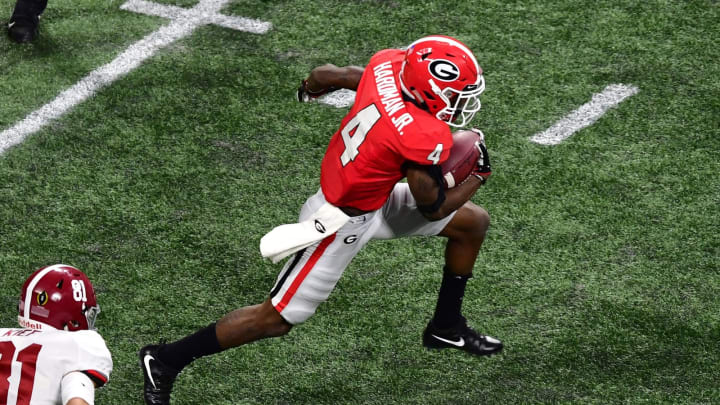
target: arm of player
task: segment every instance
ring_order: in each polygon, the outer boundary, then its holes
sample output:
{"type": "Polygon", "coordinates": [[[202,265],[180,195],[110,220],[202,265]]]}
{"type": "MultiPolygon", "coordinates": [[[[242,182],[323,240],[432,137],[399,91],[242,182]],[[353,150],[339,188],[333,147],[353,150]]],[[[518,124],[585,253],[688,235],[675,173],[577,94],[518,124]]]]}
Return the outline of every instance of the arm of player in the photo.
{"type": "Polygon", "coordinates": [[[61,387],[62,403],[65,405],[90,405],[94,404],[95,383],[85,374],[79,371],[75,371],[69,373],[64,376],[61,382],[61,387]]]}
{"type": "Polygon", "coordinates": [[[475,176],[470,176],[462,183],[452,188],[445,190],[441,189],[441,183],[430,174],[430,166],[423,166],[415,164],[408,164],[406,177],[408,184],[422,214],[428,219],[432,221],[439,220],[449,215],[458,209],[473,196],[479,187],[483,184],[483,180],[475,176]],[[444,192],[444,200],[442,196],[444,192]]]}
{"type": "Polygon", "coordinates": [[[364,67],[352,66],[339,67],[332,64],[324,64],[313,69],[307,79],[303,81],[297,92],[298,101],[305,102],[336,90],[343,89],[357,90],[358,85],[364,71],[364,67]]]}

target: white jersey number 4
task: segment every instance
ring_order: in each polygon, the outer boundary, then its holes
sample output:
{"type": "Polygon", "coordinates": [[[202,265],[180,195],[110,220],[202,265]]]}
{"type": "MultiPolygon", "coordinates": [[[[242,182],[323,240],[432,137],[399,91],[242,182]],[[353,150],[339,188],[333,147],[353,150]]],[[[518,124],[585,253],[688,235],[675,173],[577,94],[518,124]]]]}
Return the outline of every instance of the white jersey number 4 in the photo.
{"type": "Polygon", "coordinates": [[[435,165],[439,162],[443,149],[443,144],[439,143],[440,144],[437,144],[434,150],[428,155],[427,160],[431,161],[433,165],[435,165]]]}
{"type": "Polygon", "coordinates": [[[381,115],[374,103],[370,105],[359,111],[347,124],[341,131],[342,138],[345,145],[345,149],[341,156],[341,162],[344,167],[356,158],[359,153],[359,147],[365,140],[368,133],[379,119],[381,115]]]}
{"type": "MultiPolygon", "coordinates": [[[[374,104],[371,104],[358,112],[342,129],[341,132],[342,139],[345,145],[345,149],[341,155],[341,162],[344,167],[355,159],[359,153],[359,147],[365,140],[368,133],[382,116],[374,104]]],[[[437,144],[434,150],[428,155],[427,159],[435,165],[439,162],[443,149],[443,144],[437,144]]]]}

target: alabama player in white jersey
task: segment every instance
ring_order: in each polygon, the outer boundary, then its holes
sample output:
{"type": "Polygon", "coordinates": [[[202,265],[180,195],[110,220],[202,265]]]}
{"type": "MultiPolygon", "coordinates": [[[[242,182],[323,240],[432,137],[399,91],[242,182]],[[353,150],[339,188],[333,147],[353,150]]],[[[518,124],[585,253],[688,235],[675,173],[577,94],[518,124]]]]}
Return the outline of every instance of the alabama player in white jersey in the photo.
{"type": "Polygon", "coordinates": [[[93,329],[99,309],[91,282],[85,274],[72,266],[57,264],[36,270],[24,283],[20,299],[18,320],[21,328],[0,328],[0,405],[94,405],[94,390],[108,382],[113,365],[110,353],[103,338],[93,329]]]}

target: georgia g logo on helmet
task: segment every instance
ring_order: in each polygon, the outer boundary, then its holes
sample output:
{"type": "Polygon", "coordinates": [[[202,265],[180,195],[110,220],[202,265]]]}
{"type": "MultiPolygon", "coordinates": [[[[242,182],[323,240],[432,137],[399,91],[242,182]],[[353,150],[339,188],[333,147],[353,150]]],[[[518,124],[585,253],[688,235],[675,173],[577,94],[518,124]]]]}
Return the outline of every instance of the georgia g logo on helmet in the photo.
{"type": "Polygon", "coordinates": [[[428,66],[429,71],[431,75],[439,80],[447,82],[451,82],[457,80],[459,77],[460,70],[455,64],[450,61],[443,59],[436,59],[431,62],[428,66]]]}

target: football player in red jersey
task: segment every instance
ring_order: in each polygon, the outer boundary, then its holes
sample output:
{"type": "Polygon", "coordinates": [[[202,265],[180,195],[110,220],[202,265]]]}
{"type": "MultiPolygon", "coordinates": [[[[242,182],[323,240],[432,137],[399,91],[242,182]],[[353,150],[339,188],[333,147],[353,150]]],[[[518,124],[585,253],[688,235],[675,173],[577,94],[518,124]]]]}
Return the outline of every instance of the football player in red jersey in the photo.
{"type": "Polygon", "coordinates": [[[452,142],[451,127],[466,126],[480,107],[479,96],[485,88],[482,71],[471,51],[457,39],[439,35],[421,38],[404,50],[390,49],[377,52],[365,67],[324,65],[314,68],[298,90],[298,100],[304,102],[341,88],[356,90],[355,102],[330,141],[321,166],[321,189],[307,200],[301,210],[298,223],[278,226],[261,240],[261,253],[275,262],[292,255],[280,273],[268,299],[259,304],[235,310],[209,326],[174,343],[144,346],[139,354],[144,376],[144,397],[147,404],[169,404],[170,393],[177,373],[197,358],[264,338],[285,335],[294,326],[307,320],[328,297],[350,261],[369,240],[413,236],[438,235],[447,238],[444,273],[434,314],[423,333],[423,345],[430,348],[455,348],[477,355],[491,355],[503,349],[501,341],[480,334],[468,326],[460,310],[467,280],[471,277],[475,261],[489,225],[489,213],[469,200],[491,174],[487,148],[479,141],[480,157],[471,176],[459,185],[445,190],[439,167],[448,157],[452,142]]]}
{"type": "Polygon", "coordinates": [[[93,405],[95,388],[107,384],[113,365],[111,356],[102,337],[93,328],[99,309],[91,282],[85,274],[72,266],[57,264],[38,269],[24,283],[20,297],[18,321],[21,328],[0,328],[0,404],[17,405],[93,405]]]}
{"type": "Polygon", "coordinates": [[[38,33],[39,20],[47,5],[47,0],[17,0],[14,10],[8,23],[8,34],[13,40],[19,43],[29,42],[34,40],[38,33]]]}

